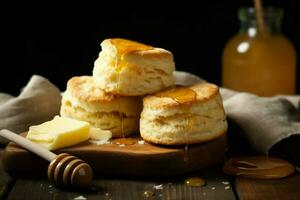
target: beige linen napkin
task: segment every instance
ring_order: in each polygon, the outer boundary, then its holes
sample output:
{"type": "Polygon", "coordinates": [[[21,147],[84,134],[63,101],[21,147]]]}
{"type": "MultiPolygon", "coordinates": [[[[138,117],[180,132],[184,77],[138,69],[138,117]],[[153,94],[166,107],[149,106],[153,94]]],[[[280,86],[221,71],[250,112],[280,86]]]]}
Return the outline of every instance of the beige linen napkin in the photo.
{"type": "MultiPolygon", "coordinates": [[[[232,130],[232,126],[238,125],[241,131],[237,133],[242,135],[250,144],[255,150],[263,154],[268,154],[274,146],[281,146],[280,143],[286,139],[295,137],[292,141],[295,147],[299,150],[300,146],[299,140],[300,132],[300,109],[299,111],[300,96],[278,96],[266,98],[260,97],[247,93],[240,93],[222,88],[220,89],[226,113],[230,122],[228,134],[232,130]]],[[[52,118],[59,113],[60,103],[61,98],[60,91],[46,79],[40,76],[34,75],[18,97],[13,97],[9,95],[0,93],[0,129],[6,128],[19,133],[27,130],[30,125],[41,123],[52,118]]],[[[190,73],[176,71],[174,75],[177,84],[184,85],[188,85],[204,80],[190,73]]],[[[3,144],[4,140],[0,140],[3,144]]]]}
{"type": "Polygon", "coordinates": [[[299,111],[300,96],[285,96],[263,97],[259,97],[255,95],[247,93],[239,93],[231,91],[227,89],[221,88],[221,92],[225,109],[229,119],[240,126],[242,129],[242,133],[254,149],[264,154],[268,154],[273,147],[281,141],[292,136],[300,137],[300,109],[299,111]]]}
{"type": "MultiPolygon", "coordinates": [[[[42,77],[37,75],[33,75],[28,83],[17,97],[14,97],[8,94],[0,93],[0,129],[8,129],[17,133],[21,133],[27,130],[31,124],[32,125],[39,124],[45,121],[49,120],[59,113],[61,98],[60,90],[46,79],[42,77]]],[[[5,144],[8,142],[4,138],[0,137],[0,144],[5,144]]]]}

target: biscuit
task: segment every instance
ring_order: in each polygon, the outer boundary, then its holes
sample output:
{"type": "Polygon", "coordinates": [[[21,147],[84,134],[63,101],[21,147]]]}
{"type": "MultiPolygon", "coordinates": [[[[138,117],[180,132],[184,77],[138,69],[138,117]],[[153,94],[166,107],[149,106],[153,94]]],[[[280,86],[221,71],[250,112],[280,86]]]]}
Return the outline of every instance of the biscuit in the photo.
{"type": "Polygon", "coordinates": [[[174,85],[173,71],[175,70],[175,66],[172,53],[163,49],[153,47],[129,40],[121,39],[115,38],[117,39],[106,39],[101,44],[102,50],[99,55],[98,59],[94,62],[93,77],[94,81],[97,86],[107,92],[124,96],[136,96],[154,93],[170,86],[174,85]]]}
{"type": "Polygon", "coordinates": [[[94,84],[91,76],[81,76],[79,77],[74,77],[69,80],[67,84],[67,88],[63,95],[60,113],[63,116],[81,120],[88,122],[93,126],[97,128],[101,128],[103,130],[110,130],[113,137],[123,137],[138,132],[139,118],[142,106],[141,98],[137,97],[122,97],[109,94],[98,88],[94,84]]]}
{"type": "Polygon", "coordinates": [[[214,139],[226,133],[227,129],[227,121],[218,87],[212,84],[202,82],[186,88],[175,88],[152,95],[146,96],[143,100],[143,110],[141,114],[140,125],[140,132],[143,139],[149,142],[167,145],[176,145],[200,143],[206,142],[214,139]]]}

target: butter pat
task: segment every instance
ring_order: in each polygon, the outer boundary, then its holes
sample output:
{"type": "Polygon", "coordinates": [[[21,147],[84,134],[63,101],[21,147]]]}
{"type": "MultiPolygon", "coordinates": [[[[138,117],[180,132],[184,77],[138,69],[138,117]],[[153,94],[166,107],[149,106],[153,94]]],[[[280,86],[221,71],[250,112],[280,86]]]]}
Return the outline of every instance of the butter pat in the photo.
{"type": "Polygon", "coordinates": [[[28,139],[45,147],[50,150],[54,150],[60,148],[71,146],[79,143],[89,139],[89,135],[90,125],[86,122],[73,119],[56,116],[53,120],[35,126],[31,126],[27,135],[27,139],[28,139]]]}

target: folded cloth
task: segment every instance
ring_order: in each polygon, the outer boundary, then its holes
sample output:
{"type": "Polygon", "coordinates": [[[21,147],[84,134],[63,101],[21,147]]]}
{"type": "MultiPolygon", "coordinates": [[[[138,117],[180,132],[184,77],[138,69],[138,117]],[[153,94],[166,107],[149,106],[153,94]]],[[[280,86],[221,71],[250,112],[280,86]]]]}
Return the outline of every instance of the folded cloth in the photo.
{"type": "Polygon", "coordinates": [[[300,109],[299,111],[300,96],[284,96],[264,97],[260,97],[253,94],[235,92],[221,87],[221,92],[223,99],[224,107],[228,117],[231,120],[242,128],[241,134],[245,137],[253,148],[254,149],[263,154],[269,154],[272,148],[277,144],[285,139],[287,139],[292,136],[300,136],[300,109]]]}
{"type": "MultiPolygon", "coordinates": [[[[239,126],[240,130],[238,134],[240,134],[248,140],[253,149],[263,154],[269,154],[274,146],[283,146],[278,144],[287,139],[293,136],[297,136],[298,143],[293,143],[299,151],[300,145],[299,141],[300,131],[300,96],[287,96],[259,97],[253,94],[236,92],[225,88],[220,89],[224,105],[229,121],[239,126]]],[[[30,125],[38,124],[43,122],[49,120],[59,113],[61,97],[60,92],[56,87],[43,77],[34,75],[18,97],[13,97],[7,94],[0,94],[0,130],[4,128],[20,133],[27,130],[30,125]]],[[[175,71],[174,76],[177,84],[182,85],[189,85],[204,80],[190,73],[175,71]]],[[[5,142],[1,137],[0,139],[1,144],[5,142]]],[[[229,130],[231,130],[231,124],[229,124],[229,130]]]]}
{"type": "MultiPolygon", "coordinates": [[[[20,133],[28,130],[29,126],[42,123],[43,122],[49,120],[59,113],[60,106],[61,100],[61,95],[59,89],[51,83],[46,79],[38,75],[34,75],[18,96],[14,97],[8,94],[0,93],[0,129],[8,129],[17,133],[20,133]]],[[[8,141],[0,136],[0,144],[3,145],[7,143],[8,141]]]]}

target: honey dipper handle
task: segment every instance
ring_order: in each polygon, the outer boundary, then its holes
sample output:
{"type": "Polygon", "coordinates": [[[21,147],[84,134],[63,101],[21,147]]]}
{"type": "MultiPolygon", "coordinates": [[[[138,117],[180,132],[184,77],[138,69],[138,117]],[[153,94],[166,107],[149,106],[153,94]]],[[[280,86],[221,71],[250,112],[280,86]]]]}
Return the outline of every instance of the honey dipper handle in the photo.
{"type": "Polygon", "coordinates": [[[34,153],[48,161],[51,162],[57,155],[42,147],[40,145],[36,144],[13,132],[5,129],[2,129],[0,132],[0,136],[1,136],[13,142],[14,142],[24,148],[34,153]]]}

